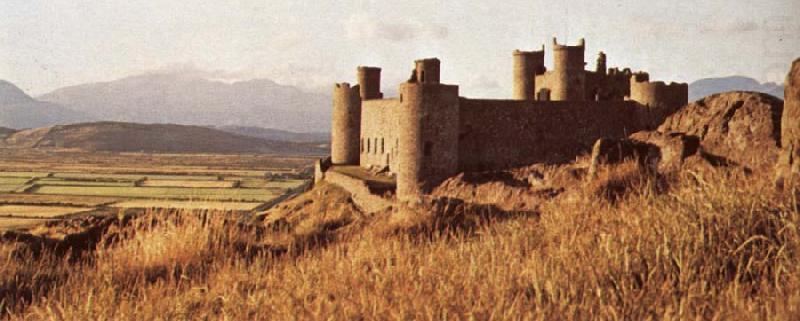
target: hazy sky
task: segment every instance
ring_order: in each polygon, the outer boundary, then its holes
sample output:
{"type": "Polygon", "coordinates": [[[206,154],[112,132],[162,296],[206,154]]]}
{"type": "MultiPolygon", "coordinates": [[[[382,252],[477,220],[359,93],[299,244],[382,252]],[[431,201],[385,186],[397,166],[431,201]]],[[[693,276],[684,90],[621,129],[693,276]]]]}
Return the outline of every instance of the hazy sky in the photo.
{"type": "MultiPolygon", "coordinates": [[[[356,65],[376,65],[384,68],[383,87],[392,87],[409,76],[413,59],[436,56],[442,59],[442,81],[461,85],[461,94],[472,97],[510,97],[511,53],[514,49],[535,49],[546,43],[549,52],[553,35],[574,45],[579,37],[586,37],[588,68],[593,68],[598,50],[607,52],[609,65],[649,71],[653,79],[684,81],[713,76],[746,75],[762,81],[782,81],[793,58],[800,57],[800,0],[775,0],[645,1],[641,0],[455,1],[434,0],[372,1],[364,0],[308,1],[240,0],[220,1],[176,0],[0,0],[0,79],[9,80],[30,93],[39,94],[67,85],[111,80],[152,70],[185,70],[229,80],[263,77],[313,90],[328,91],[336,80],[354,82],[356,65]]],[[[546,60],[550,66],[552,57],[548,52],[546,60]]]]}

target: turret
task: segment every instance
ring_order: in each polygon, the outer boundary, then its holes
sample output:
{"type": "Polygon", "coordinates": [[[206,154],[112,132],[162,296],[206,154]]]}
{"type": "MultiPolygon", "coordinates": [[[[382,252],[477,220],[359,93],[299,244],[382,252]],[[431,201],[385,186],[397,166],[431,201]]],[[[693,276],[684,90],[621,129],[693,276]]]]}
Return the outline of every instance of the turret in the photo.
{"type": "Polygon", "coordinates": [[[361,109],[361,94],[359,85],[351,87],[349,83],[341,83],[335,85],[333,91],[333,105],[332,122],[331,145],[331,160],[333,164],[340,165],[358,165],[360,160],[360,148],[359,141],[360,137],[361,109]]]}
{"type": "Polygon", "coordinates": [[[597,61],[596,64],[596,73],[602,75],[606,75],[607,73],[607,58],[605,53],[601,51],[600,51],[598,55],[597,61]]]}
{"type": "Polygon", "coordinates": [[[578,46],[561,45],[557,43],[557,39],[553,37],[553,49],[554,65],[553,76],[555,80],[553,84],[551,95],[551,100],[568,101],[584,101],[585,81],[585,62],[584,58],[585,48],[585,43],[584,39],[580,39],[578,46]]]}
{"type": "Polygon", "coordinates": [[[515,50],[513,53],[513,99],[518,100],[535,100],[535,80],[536,76],[545,73],[544,60],[544,46],[541,51],[525,51],[515,50]]]}
{"type": "Polygon", "coordinates": [[[383,98],[383,95],[380,90],[381,82],[381,68],[376,67],[358,66],[358,76],[357,74],[360,90],[360,96],[362,100],[379,99],[383,98]]]}
{"type": "Polygon", "coordinates": [[[416,78],[417,82],[421,83],[432,84],[438,84],[440,81],[440,60],[436,58],[426,58],[426,59],[415,60],[415,68],[416,78]]]}
{"type": "MultiPolygon", "coordinates": [[[[429,192],[434,187],[458,171],[459,100],[458,86],[416,81],[413,80],[400,85],[401,106],[398,113],[399,130],[398,135],[399,141],[397,177],[397,198],[403,201],[412,201],[429,192]]],[[[431,81],[431,78],[427,78],[429,69],[424,69],[426,80],[431,81]]]]}

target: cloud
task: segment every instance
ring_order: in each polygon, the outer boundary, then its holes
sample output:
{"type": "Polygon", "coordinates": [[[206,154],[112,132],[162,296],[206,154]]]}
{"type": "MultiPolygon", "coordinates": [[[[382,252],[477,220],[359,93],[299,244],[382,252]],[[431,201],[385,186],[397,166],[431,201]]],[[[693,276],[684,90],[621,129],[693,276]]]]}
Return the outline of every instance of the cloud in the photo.
{"type": "Polygon", "coordinates": [[[404,21],[389,21],[369,15],[363,14],[357,14],[349,17],[345,24],[345,28],[348,38],[356,40],[386,40],[394,42],[404,42],[417,39],[443,39],[447,37],[449,33],[449,29],[445,26],[437,24],[427,23],[412,20],[404,21]]]}

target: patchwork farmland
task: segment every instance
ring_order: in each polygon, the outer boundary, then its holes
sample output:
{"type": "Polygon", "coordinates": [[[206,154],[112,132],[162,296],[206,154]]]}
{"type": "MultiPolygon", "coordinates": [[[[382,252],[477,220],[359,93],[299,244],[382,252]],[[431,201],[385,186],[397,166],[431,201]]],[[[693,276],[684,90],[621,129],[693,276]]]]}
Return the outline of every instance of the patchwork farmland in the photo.
{"type": "Polygon", "coordinates": [[[160,208],[198,210],[214,209],[235,212],[251,212],[266,209],[277,200],[303,189],[308,181],[311,158],[261,155],[167,155],[133,154],[128,155],[95,153],[52,153],[33,155],[29,152],[3,150],[5,154],[0,157],[0,230],[26,228],[54,220],[82,215],[110,215],[131,210],[160,208]],[[39,158],[35,163],[29,162],[30,158],[39,158]]]}

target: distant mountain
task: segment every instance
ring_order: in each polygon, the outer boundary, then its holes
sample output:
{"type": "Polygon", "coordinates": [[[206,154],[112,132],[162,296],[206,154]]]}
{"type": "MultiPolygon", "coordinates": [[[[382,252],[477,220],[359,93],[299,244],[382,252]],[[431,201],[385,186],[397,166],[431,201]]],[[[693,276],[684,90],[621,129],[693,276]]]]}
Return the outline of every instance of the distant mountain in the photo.
{"type": "Polygon", "coordinates": [[[190,72],[171,72],[167,73],[151,73],[108,82],[88,84],[63,88],[38,97],[42,100],[60,104],[103,120],[144,123],[167,123],[209,126],[248,126],[265,127],[300,132],[326,132],[330,128],[331,97],[322,94],[306,92],[291,86],[280,85],[268,79],[260,79],[230,83],[206,79],[190,72]]]}
{"type": "Polygon", "coordinates": [[[255,137],[270,140],[297,142],[305,142],[326,143],[330,141],[330,133],[317,132],[305,133],[300,133],[288,131],[266,128],[250,126],[218,126],[213,128],[221,130],[226,132],[233,133],[245,136],[255,137]]]}
{"type": "Polygon", "coordinates": [[[18,128],[26,128],[48,126],[58,124],[66,124],[75,122],[92,120],[92,118],[84,114],[54,103],[42,102],[32,98],[12,83],[0,79],[0,126],[18,128]]]}
{"type": "Polygon", "coordinates": [[[286,154],[306,154],[321,155],[327,151],[312,144],[273,141],[233,134],[205,127],[167,124],[144,124],[113,122],[96,122],[54,126],[18,131],[0,140],[0,147],[11,148],[36,148],[75,149],[85,151],[188,153],[263,153],[286,154]]]}
{"type": "Polygon", "coordinates": [[[712,94],[733,91],[751,91],[769,94],[778,98],[783,99],[784,93],[784,86],[770,82],[766,83],[760,83],[756,80],[752,78],[740,76],[729,76],[731,77],[709,78],[701,79],[691,83],[689,86],[689,100],[694,101],[703,98],[712,94]]]}

